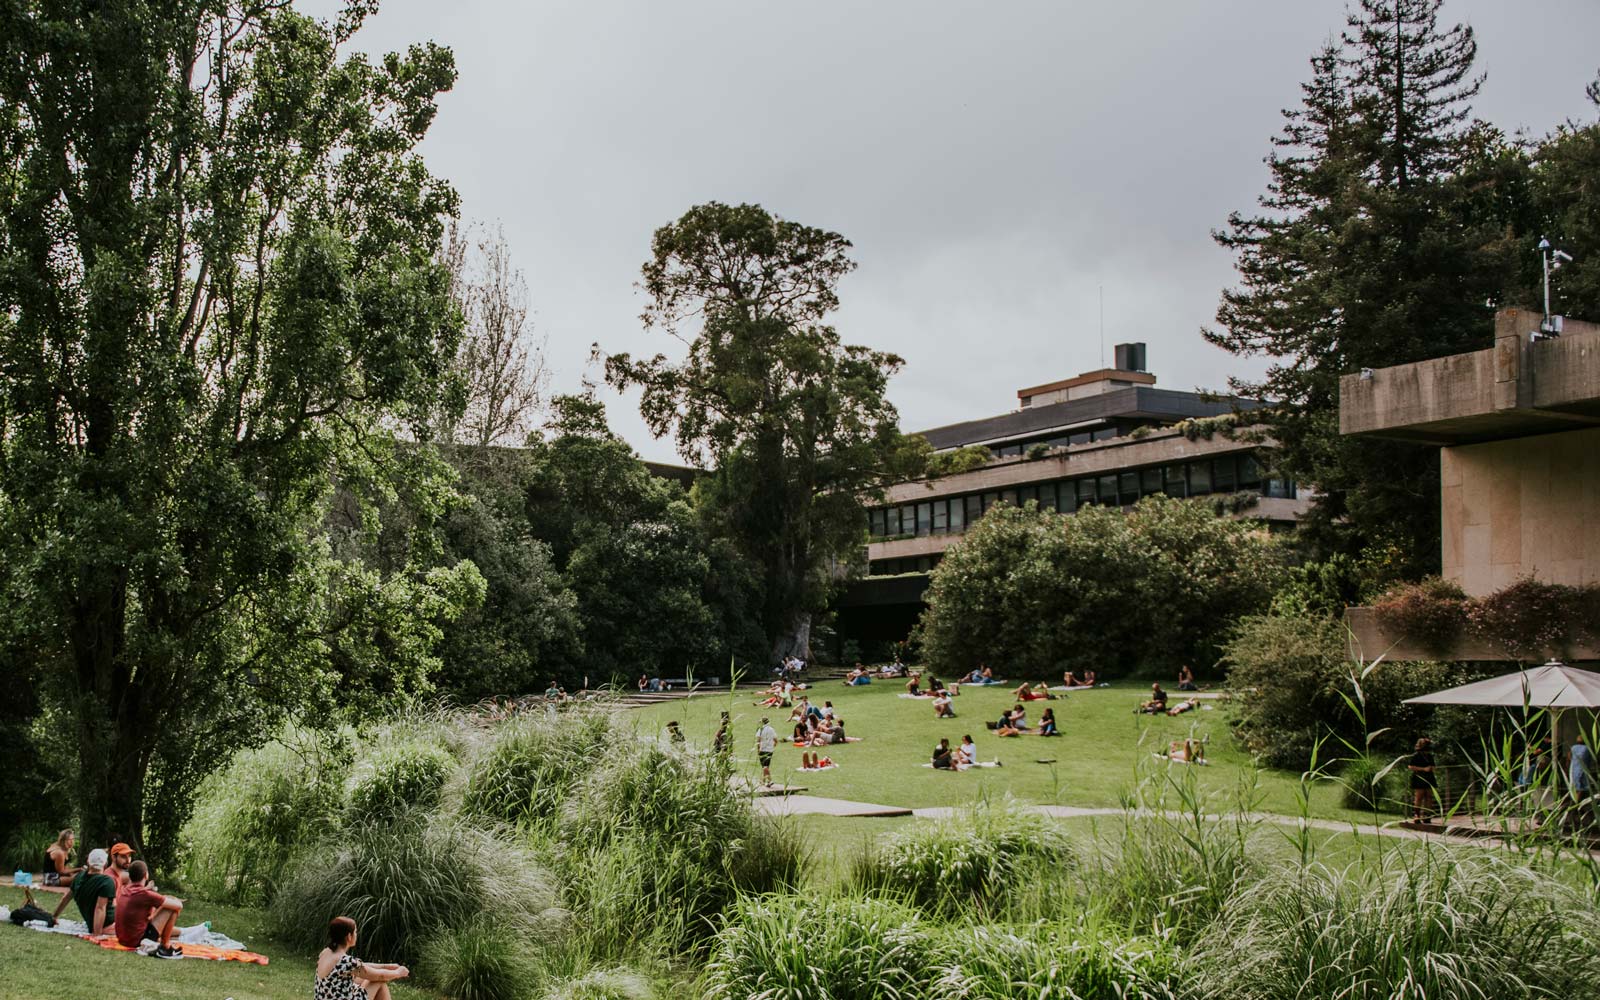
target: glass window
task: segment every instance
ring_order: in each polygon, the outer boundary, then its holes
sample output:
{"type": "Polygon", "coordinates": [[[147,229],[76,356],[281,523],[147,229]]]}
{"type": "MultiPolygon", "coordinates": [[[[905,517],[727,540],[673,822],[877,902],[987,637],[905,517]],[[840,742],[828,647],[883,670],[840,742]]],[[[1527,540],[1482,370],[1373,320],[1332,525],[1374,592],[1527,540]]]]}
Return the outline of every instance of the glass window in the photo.
{"type": "Polygon", "coordinates": [[[1119,475],[1119,503],[1123,505],[1130,505],[1136,503],[1139,498],[1139,475],[1135,472],[1124,472],[1119,475]]]}
{"type": "Polygon", "coordinates": [[[968,497],[949,500],[949,532],[955,534],[962,533],[965,529],[964,513],[966,505],[976,498],[968,497]]]}
{"type": "Polygon", "coordinates": [[[947,501],[941,500],[933,502],[933,515],[932,530],[934,534],[947,534],[949,529],[949,519],[948,515],[949,505],[947,501]]]}
{"type": "Polygon", "coordinates": [[[1022,453],[1022,448],[1020,444],[998,446],[994,450],[997,457],[1019,457],[1022,453]]]}
{"type": "Polygon", "coordinates": [[[1065,447],[1072,443],[1070,436],[1060,436],[1049,439],[1046,443],[1052,448],[1058,448],[1065,447]]]}
{"type": "Polygon", "coordinates": [[[1165,481],[1164,492],[1171,496],[1181,498],[1187,496],[1187,484],[1186,467],[1180,464],[1165,466],[1164,475],[1165,481]]]}
{"type": "Polygon", "coordinates": [[[1295,498],[1295,485],[1292,480],[1274,478],[1266,481],[1264,492],[1267,497],[1290,499],[1295,498]]]}
{"type": "Polygon", "coordinates": [[[1119,432],[1117,428],[1113,427],[1098,428],[1093,431],[1093,440],[1098,442],[1115,438],[1119,436],[1119,432]]]}
{"type": "Polygon", "coordinates": [[[1142,495],[1150,495],[1162,492],[1163,484],[1162,470],[1158,467],[1144,469],[1140,474],[1141,478],[1141,486],[1140,491],[1142,495]]]}
{"type": "Polygon", "coordinates": [[[1092,478],[1085,478],[1077,481],[1076,486],[1077,502],[1078,506],[1091,505],[1097,502],[1096,489],[1096,481],[1092,478]]]}
{"type": "Polygon", "coordinates": [[[1000,490],[1000,501],[1015,506],[1018,504],[1017,490],[1013,489],[1000,490]]]}
{"type": "Polygon", "coordinates": [[[1188,466],[1190,495],[1197,496],[1212,493],[1211,472],[1211,463],[1207,461],[1190,462],[1188,466]]]}
{"type": "Polygon", "coordinates": [[[1041,510],[1056,510],[1056,486],[1054,482],[1037,485],[1038,500],[1041,510]]]}
{"type": "Polygon", "coordinates": [[[932,523],[932,505],[929,501],[916,505],[915,523],[916,527],[915,532],[918,537],[930,535],[932,523]]]}
{"type": "Polygon", "coordinates": [[[1076,484],[1071,481],[1061,481],[1057,486],[1057,510],[1062,513],[1071,513],[1076,510],[1077,504],[1076,484]]]}
{"type": "Polygon", "coordinates": [[[1018,489],[1018,506],[1024,505],[1030,501],[1038,501],[1038,492],[1036,487],[1032,486],[1023,486],[1018,489]]]}
{"type": "Polygon", "coordinates": [[[900,534],[900,527],[899,508],[888,508],[883,512],[884,518],[884,536],[891,537],[900,534]]]}
{"type": "Polygon", "coordinates": [[[1089,431],[1071,434],[1069,440],[1071,445],[1079,445],[1089,443],[1093,437],[1089,431]]]}
{"type": "Polygon", "coordinates": [[[983,511],[987,511],[1000,501],[998,492],[989,492],[982,495],[983,503],[983,511]]]}
{"type": "Polygon", "coordinates": [[[1238,468],[1238,484],[1240,488],[1251,489],[1258,489],[1261,484],[1261,471],[1258,463],[1254,456],[1248,454],[1239,457],[1238,468]]]}
{"type": "Polygon", "coordinates": [[[974,523],[981,518],[983,510],[982,497],[975,494],[965,497],[965,504],[966,512],[965,519],[968,524],[974,523]]]}
{"type": "Polygon", "coordinates": [[[1233,456],[1224,456],[1213,460],[1213,489],[1218,492],[1232,492],[1235,488],[1235,461],[1233,456]]]}
{"type": "Polygon", "coordinates": [[[1118,501],[1117,480],[1116,475],[1098,476],[1098,501],[1103,504],[1116,505],[1118,501]]]}

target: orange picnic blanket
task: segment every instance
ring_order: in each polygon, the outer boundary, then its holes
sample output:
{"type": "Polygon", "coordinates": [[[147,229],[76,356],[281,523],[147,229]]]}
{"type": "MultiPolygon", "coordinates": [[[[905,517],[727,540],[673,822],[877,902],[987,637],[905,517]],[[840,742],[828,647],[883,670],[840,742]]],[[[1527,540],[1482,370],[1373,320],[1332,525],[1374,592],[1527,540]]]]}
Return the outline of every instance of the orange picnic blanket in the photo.
{"type": "MultiPolygon", "coordinates": [[[[221,961],[228,960],[265,966],[269,964],[268,958],[260,954],[247,951],[217,948],[201,944],[180,944],[185,958],[194,958],[221,961]]],[[[88,940],[107,950],[129,952],[137,950],[121,945],[113,935],[98,939],[87,935],[82,938],[88,940]]]]}

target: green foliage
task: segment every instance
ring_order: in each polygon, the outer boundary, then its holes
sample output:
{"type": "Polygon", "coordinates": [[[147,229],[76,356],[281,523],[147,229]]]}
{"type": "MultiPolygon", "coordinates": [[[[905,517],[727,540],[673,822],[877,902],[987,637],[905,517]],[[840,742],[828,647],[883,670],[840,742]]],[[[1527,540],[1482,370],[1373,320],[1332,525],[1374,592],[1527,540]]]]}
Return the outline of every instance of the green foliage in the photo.
{"type": "Polygon", "coordinates": [[[1239,896],[1222,919],[1198,942],[1188,979],[1194,995],[1230,1000],[1275,1000],[1314,996],[1339,996],[1357,999],[1450,997],[1491,1000],[1590,995],[1600,973],[1600,938],[1593,901],[1521,859],[1475,849],[1461,852],[1426,851],[1404,858],[1392,852],[1360,869],[1332,870],[1316,865],[1259,881],[1239,896]]]}
{"type": "Polygon", "coordinates": [[[632,740],[609,711],[582,708],[551,715],[523,715],[496,728],[493,741],[470,761],[462,806],[463,814],[471,819],[505,823],[528,828],[541,828],[552,822],[570,790],[610,752],[632,740]]]}
{"type": "Polygon", "coordinates": [[[1526,159],[1511,140],[1469,114],[1482,78],[1472,75],[1477,46],[1471,28],[1439,24],[1441,0],[1361,0],[1348,13],[1348,30],[1314,56],[1300,104],[1288,110],[1268,161],[1271,177],[1256,214],[1233,213],[1215,239],[1235,254],[1240,286],[1224,291],[1209,341],[1241,356],[1264,355],[1273,360],[1263,380],[1231,383],[1242,394],[1281,402],[1269,416],[1278,472],[1317,486],[1318,499],[1301,537],[1317,554],[1354,553],[1372,544],[1394,543],[1405,558],[1404,577],[1436,571],[1439,543],[1437,448],[1341,437],[1338,427],[1339,377],[1345,374],[1486,347],[1494,308],[1519,284],[1535,241],[1526,159]]]}
{"type": "Polygon", "coordinates": [[[68,711],[81,740],[74,792],[87,839],[116,830],[157,861],[167,860],[196,786],[212,767],[271,732],[291,713],[349,704],[372,686],[380,696],[411,692],[425,673],[438,616],[458,604],[469,569],[371,574],[340,568],[317,533],[333,479],[371,499],[407,464],[390,450],[395,427],[418,433],[446,396],[459,327],[437,251],[456,194],[429,174],[417,150],[456,71],[449,50],[422,44],[377,60],[345,49],[368,4],[323,21],[284,5],[205,4],[121,5],[91,12],[40,4],[9,5],[0,20],[9,55],[0,68],[0,142],[12,167],[0,189],[0,400],[6,430],[0,437],[0,593],[50,700],[68,711]]]}
{"type": "Polygon", "coordinates": [[[728,537],[762,570],[763,626],[775,653],[804,652],[809,616],[823,607],[835,582],[830,565],[857,561],[865,522],[862,500],[897,474],[905,454],[894,408],[884,397],[888,379],[903,362],[894,355],[846,344],[825,320],[838,305],[837,282],[854,268],[843,236],[777,218],[757,205],[731,206],[714,202],[694,207],[653,235],[651,257],[643,266],[644,320],[688,344],[683,359],[606,357],[606,381],[618,389],[641,388],[641,412],[654,434],[675,436],[682,456],[696,465],[714,465],[716,511],[728,537]]]}
{"type": "Polygon", "coordinates": [[[382,746],[373,754],[355,767],[348,797],[348,813],[358,820],[377,820],[392,819],[413,808],[427,810],[434,808],[446,783],[460,766],[448,750],[435,744],[419,741],[402,742],[396,741],[382,746]]]}
{"type": "Polygon", "coordinates": [[[1461,671],[1441,663],[1380,664],[1359,682],[1363,719],[1346,699],[1357,695],[1353,683],[1359,666],[1348,659],[1348,633],[1340,621],[1315,615],[1275,613],[1245,617],[1235,627],[1225,645],[1224,659],[1229,669],[1229,686],[1240,693],[1234,728],[1243,745],[1269,766],[1301,770],[1309,765],[1318,738],[1333,738],[1341,751],[1350,748],[1404,752],[1429,719],[1426,707],[1404,705],[1403,700],[1463,681],[1461,671]]]}
{"type": "Polygon", "coordinates": [[[56,841],[61,828],[46,823],[32,822],[20,825],[11,832],[5,843],[3,858],[0,862],[6,872],[23,871],[32,872],[40,868],[48,850],[56,841]]]}
{"type": "Polygon", "coordinates": [[[1430,578],[1419,583],[1398,585],[1383,595],[1373,607],[1379,623],[1392,635],[1405,636],[1440,654],[1448,653],[1462,636],[1466,634],[1524,661],[1567,655],[1578,642],[1600,643],[1600,585],[1571,586],[1541,582],[1528,577],[1493,593],[1470,598],[1453,582],[1430,578]]]}
{"type": "MultiPolygon", "coordinates": [[[[929,451],[923,461],[923,476],[930,479],[962,474],[981,468],[993,460],[993,454],[989,448],[981,445],[969,445],[941,452],[929,451]]],[[[908,436],[908,440],[927,440],[916,436],[908,436]]]]}
{"type": "Polygon", "coordinates": [[[900,897],[923,913],[949,917],[973,910],[992,916],[1024,903],[1022,897],[1060,889],[1059,881],[1071,868],[1075,853],[1054,822],[1007,798],[997,803],[981,803],[931,822],[920,824],[877,845],[867,847],[852,865],[851,882],[858,889],[900,897]]]}
{"type": "Polygon", "coordinates": [[[983,925],[938,932],[947,955],[924,996],[941,1000],[1027,1000],[1058,996],[1083,1000],[1115,1000],[1172,998],[1177,959],[1170,947],[1152,938],[1125,939],[1109,931],[1102,922],[1081,921],[1016,927],[983,925]]]}
{"type": "Polygon", "coordinates": [[[569,908],[580,915],[587,939],[635,954],[669,955],[708,934],[714,919],[740,892],[767,892],[796,885],[804,860],[795,835],[771,821],[752,815],[747,798],[731,790],[726,758],[653,744],[618,746],[571,794],[560,823],[561,870],[565,878],[569,908]],[[643,929],[637,922],[640,909],[660,916],[643,929]]]}
{"type": "Polygon", "coordinates": [[[1408,784],[1403,760],[1397,765],[1395,759],[1369,754],[1359,754],[1347,758],[1340,771],[1341,801],[1346,808],[1360,810],[1390,812],[1403,811],[1408,805],[1408,784]]]}
{"type": "Polygon", "coordinates": [[[658,995],[651,983],[641,975],[623,968],[591,970],[579,976],[559,981],[548,986],[538,995],[540,1000],[653,1000],[658,995]]]}
{"type": "Polygon", "coordinates": [[[1467,596],[1457,583],[1430,576],[1419,583],[1398,585],[1387,592],[1373,607],[1378,622],[1390,635],[1407,637],[1414,640],[1426,651],[1447,656],[1465,628],[1467,596]]]}
{"type": "Polygon", "coordinates": [[[459,927],[447,927],[425,941],[420,951],[419,966],[430,985],[452,1000],[521,1000],[528,995],[535,978],[535,969],[528,956],[528,942],[513,929],[492,916],[485,916],[459,927]]]}
{"type": "Polygon", "coordinates": [[[201,787],[193,817],[183,830],[185,848],[181,872],[185,883],[212,899],[262,906],[273,898],[292,856],[336,830],[345,806],[344,788],[350,763],[350,747],[340,735],[289,731],[261,749],[242,752],[201,787]]]}
{"type": "Polygon", "coordinates": [[[933,571],[919,633],[925,655],[939,672],[960,674],[985,661],[997,670],[1036,677],[1091,667],[1108,677],[1139,668],[1174,670],[1180,663],[1210,664],[1215,657],[1215,637],[1236,617],[1266,608],[1283,567],[1279,546],[1250,522],[1220,519],[1203,504],[1150,496],[1126,514],[1115,508],[1089,507],[1068,518],[1035,508],[998,508],[978,522],[933,571]]]}
{"type": "MultiPolygon", "coordinates": [[[[299,853],[286,872],[271,905],[271,920],[278,936],[312,952],[324,941],[328,921],[342,913],[358,922],[362,957],[414,964],[428,938],[445,931],[466,931],[486,920],[522,941],[534,934],[552,934],[558,929],[540,918],[554,899],[548,878],[527,851],[495,835],[441,818],[428,819],[414,814],[398,820],[355,824],[299,853]]],[[[492,940],[468,935],[450,948],[484,949],[484,967],[504,957],[492,940]]]]}

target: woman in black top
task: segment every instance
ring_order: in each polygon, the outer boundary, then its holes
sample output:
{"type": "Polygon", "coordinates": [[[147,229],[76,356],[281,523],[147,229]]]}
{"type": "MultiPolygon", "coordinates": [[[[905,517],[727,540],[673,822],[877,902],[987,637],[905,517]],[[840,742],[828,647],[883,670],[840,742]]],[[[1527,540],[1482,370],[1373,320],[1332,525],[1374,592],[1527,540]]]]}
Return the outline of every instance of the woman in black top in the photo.
{"type": "Polygon", "coordinates": [[[1434,759],[1431,750],[1431,742],[1427,737],[1417,739],[1414,752],[1408,765],[1411,776],[1411,787],[1413,794],[1413,822],[1425,822],[1428,817],[1428,811],[1436,807],[1434,791],[1435,787],[1434,759]]]}

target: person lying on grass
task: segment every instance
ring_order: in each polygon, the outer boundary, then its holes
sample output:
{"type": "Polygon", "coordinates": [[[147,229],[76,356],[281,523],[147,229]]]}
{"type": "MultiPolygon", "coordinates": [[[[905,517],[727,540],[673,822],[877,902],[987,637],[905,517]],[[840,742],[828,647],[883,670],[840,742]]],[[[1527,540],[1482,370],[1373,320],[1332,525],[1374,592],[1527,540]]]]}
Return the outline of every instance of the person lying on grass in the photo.
{"type": "Polygon", "coordinates": [[[935,696],[932,706],[935,712],[936,718],[955,718],[956,716],[953,710],[952,701],[948,694],[941,691],[935,696]]]}
{"type": "Polygon", "coordinates": [[[1167,710],[1168,694],[1163,690],[1158,682],[1153,682],[1151,698],[1135,709],[1135,714],[1162,714],[1167,710]]]}
{"type": "Polygon", "coordinates": [[[1046,708],[1040,721],[1038,736],[1045,737],[1059,736],[1062,735],[1058,732],[1056,720],[1053,713],[1053,708],[1046,708]]]}
{"type": "Polygon", "coordinates": [[[1169,716],[1177,716],[1193,710],[1199,707],[1200,701],[1196,698],[1191,698],[1168,709],[1166,713],[1169,716]]]}
{"type": "Polygon", "coordinates": [[[1035,686],[1025,682],[1014,691],[1014,698],[1022,701],[1041,700],[1051,700],[1054,696],[1050,692],[1047,685],[1041,683],[1035,686]]]}
{"type": "Polygon", "coordinates": [[[182,900],[160,894],[149,881],[148,867],[143,860],[131,862],[128,871],[129,880],[117,890],[115,905],[114,927],[118,942],[126,948],[137,948],[144,939],[158,941],[155,957],[169,959],[182,958],[182,949],[171,944],[178,917],[183,908],[182,900]]]}
{"type": "Polygon", "coordinates": [[[363,962],[349,952],[357,941],[357,924],[347,916],[337,916],[330,921],[328,929],[328,946],[318,955],[313,1000],[390,1000],[388,983],[409,976],[409,969],[401,965],[363,962]]]}
{"type": "Polygon", "coordinates": [[[1171,760],[1201,765],[1206,764],[1203,742],[1190,739],[1175,740],[1170,743],[1167,756],[1171,760]]]}

